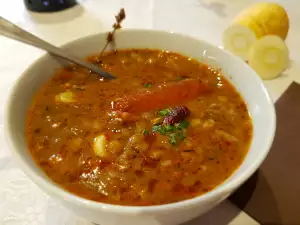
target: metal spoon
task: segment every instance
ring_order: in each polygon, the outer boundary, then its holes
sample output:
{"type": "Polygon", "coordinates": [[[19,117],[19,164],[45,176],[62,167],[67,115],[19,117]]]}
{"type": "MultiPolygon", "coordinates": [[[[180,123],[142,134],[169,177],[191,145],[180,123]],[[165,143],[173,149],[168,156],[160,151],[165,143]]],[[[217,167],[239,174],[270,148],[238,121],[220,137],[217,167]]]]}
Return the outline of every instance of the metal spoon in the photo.
{"type": "Polygon", "coordinates": [[[98,74],[105,78],[112,79],[117,78],[113,76],[99,67],[91,63],[86,62],[75,56],[69,54],[64,51],[64,50],[54,46],[47,42],[22,29],[14,24],[8,21],[1,17],[0,18],[0,34],[9,38],[28,44],[39,48],[47,51],[52,54],[79,65],[84,67],[88,69],[93,72],[98,74]]]}

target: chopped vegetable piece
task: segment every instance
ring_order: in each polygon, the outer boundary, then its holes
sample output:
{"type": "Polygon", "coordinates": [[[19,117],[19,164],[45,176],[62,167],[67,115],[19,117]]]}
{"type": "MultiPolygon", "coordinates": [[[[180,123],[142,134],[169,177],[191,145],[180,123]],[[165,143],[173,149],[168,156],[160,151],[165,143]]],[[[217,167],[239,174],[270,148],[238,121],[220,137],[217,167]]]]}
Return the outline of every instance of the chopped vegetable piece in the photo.
{"type": "Polygon", "coordinates": [[[164,126],[161,126],[161,129],[159,130],[160,134],[164,135],[168,132],[167,131],[164,126]]]}
{"type": "Polygon", "coordinates": [[[164,117],[169,115],[171,111],[171,109],[165,109],[158,112],[159,117],[160,116],[164,117]]]}
{"type": "Polygon", "coordinates": [[[111,102],[112,111],[135,112],[133,113],[150,111],[156,109],[165,107],[169,105],[174,105],[179,104],[186,101],[195,99],[200,95],[212,91],[212,85],[207,81],[202,80],[198,79],[187,79],[179,82],[164,84],[150,90],[144,91],[146,90],[119,98],[111,102]]]}
{"type": "Polygon", "coordinates": [[[164,152],[161,150],[153,150],[149,152],[149,156],[151,159],[158,160],[164,155],[164,152]]]}
{"type": "Polygon", "coordinates": [[[179,76],[175,79],[178,80],[183,80],[187,78],[188,77],[183,76],[179,76]]]}
{"type": "Polygon", "coordinates": [[[156,118],[151,120],[152,124],[157,125],[161,124],[163,122],[163,118],[156,118]]]}
{"type": "Polygon", "coordinates": [[[151,88],[152,86],[152,84],[150,83],[145,83],[144,86],[146,88],[151,88]]]}
{"type": "Polygon", "coordinates": [[[153,133],[154,132],[158,132],[157,131],[159,132],[162,128],[162,125],[154,125],[152,128],[153,133]]]}
{"type": "Polygon", "coordinates": [[[163,160],[165,161],[161,161],[160,164],[162,167],[167,167],[172,165],[172,161],[170,160],[163,160]]]}
{"type": "Polygon", "coordinates": [[[215,121],[213,119],[209,119],[205,121],[203,125],[203,128],[210,128],[214,126],[215,125],[215,121]]]}
{"type": "Polygon", "coordinates": [[[107,140],[105,136],[105,135],[102,134],[102,135],[95,137],[94,140],[93,148],[96,156],[103,157],[103,158],[107,156],[107,153],[105,147],[106,149],[107,140]]]}
{"type": "Polygon", "coordinates": [[[192,119],[190,124],[191,124],[192,127],[196,127],[200,125],[201,125],[201,120],[199,119],[192,119]]]}
{"type": "Polygon", "coordinates": [[[229,143],[238,142],[238,139],[234,136],[228,133],[221,130],[215,130],[215,135],[216,133],[217,137],[219,137],[225,140],[226,141],[231,142],[229,143]]]}
{"type": "Polygon", "coordinates": [[[55,96],[55,100],[60,102],[69,103],[76,102],[74,98],[74,94],[70,91],[66,91],[68,92],[64,92],[59,94],[55,96]]]}
{"type": "Polygon", "coordinates": [[[146,135],[144,136],[149,135],[149,131],[145,129],[143,132],[143,135],[146,135]]]}
{"type": "Polygon", "coordinates": [[[170,132],[174,131],[175,127],[171,125],[167,124],[169,125],[164,126],[166,132],[170,132]]]}
{"type": "Polygon", "coordinates": [[[180,129],[181,130],[185,129],[189,126],[189,122],[185,120],[181,121],[180,123],[176,124],[176,128],[180,129]]]}
{"type": "Polygon", "coordinates": [[[115,154],[119,154],[121,153],[123,149],[121,144],[120,142],[116,140],[111,140],[113,141],[109,141],[109,142],[106,146],[106,150],[107,150],[112,153],[115,154]]]}
{"type": "Polygon", "coordinates": [[[176,136],[177,136],[177,138],[181,141],[185,139],[185,134],[184,136],[183,132],[178,132],[176,136]]]}
{"type": "Polygon", "coordinates": [[[173,145],[177,145],[179,143],[183,140],[185,139],[185,137],[183,133],[181,132],[177,132],[179,133],[173,133],[169,135],[169,143],[173,145]]]}
{"type": "Polygon", "coordinates": [[[171,134],[170,136],[169,143],[173,145],[176,145],[177,144],[176,135],[177,134],[171,134]]]}

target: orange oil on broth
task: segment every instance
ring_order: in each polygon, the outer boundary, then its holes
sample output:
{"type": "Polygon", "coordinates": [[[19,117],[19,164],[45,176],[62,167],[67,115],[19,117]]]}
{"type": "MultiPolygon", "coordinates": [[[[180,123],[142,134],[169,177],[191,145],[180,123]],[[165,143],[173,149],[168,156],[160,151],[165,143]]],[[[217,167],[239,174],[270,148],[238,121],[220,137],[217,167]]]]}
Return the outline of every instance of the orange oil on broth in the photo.
{"type": "Polygon", "coordinates": [[[38,92],[28,112],[26,134],[29,148],[36,162],[51,179],[69,191],[85,198],[101,202],[123,205],[156,205],[170,203],[192,198],[198,196],[211,190],[228,178],[240,165],[248,151],[252,136],[252,123],[245,103],[234,87],[219,73],[194,60],[172,52],[151,50],[124,50],[108,53],[102,57],[92,56],[88,59],[119,78],[111,81],[104,80],[82,68],[72,67],[58,70],[53,77],[38,92]],[[153,121],[160,120],[157,110],[140,113],[130,121],[111,116],[111,102],[117,99],[144,89],[150,89],[163,83],[174,82],[190,78],[205,79],[216,85],[210,94],[204,94],[183,104],[189,109],[190,115],[185,119],[189,125],[183,132],[184,138],[174,145],[170,144],[170,137],[156,132],[152,135],[153,121]],[[107,154],[103,157],[96,156],[93,148],[94,138],[102,134],[107,138],[105,150],[107,154]],[[67,102],[62,102],[59,93],[67,93],[67,102]]]}

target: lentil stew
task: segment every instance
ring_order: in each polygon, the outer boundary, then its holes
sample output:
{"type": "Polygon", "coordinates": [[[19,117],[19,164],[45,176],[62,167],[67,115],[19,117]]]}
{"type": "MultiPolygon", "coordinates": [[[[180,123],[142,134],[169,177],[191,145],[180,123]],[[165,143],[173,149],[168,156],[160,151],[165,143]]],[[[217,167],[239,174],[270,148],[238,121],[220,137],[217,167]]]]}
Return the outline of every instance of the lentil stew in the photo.
{"type": "Polygon", "coordinates": [[[35,161],[52,180],[67,190],[81,197],[110,204],[143,206],[166,204],[192,198],[208,192],[223,182],[241,165],[248,151],[252,137],[252,123],[245,102],[230,82],[217,71],[193,59],[168,51],[141,49],[129,49],[105,53],[101,56],[92,56],[87,59],[117,76],[115,80],[107,81],[94,74],[90,74],[87,70],[76,66],[71,66],[57,70],[53,77],[39,90],[34,98],[27,115],[26,135],[29,149],[35,161]]]}

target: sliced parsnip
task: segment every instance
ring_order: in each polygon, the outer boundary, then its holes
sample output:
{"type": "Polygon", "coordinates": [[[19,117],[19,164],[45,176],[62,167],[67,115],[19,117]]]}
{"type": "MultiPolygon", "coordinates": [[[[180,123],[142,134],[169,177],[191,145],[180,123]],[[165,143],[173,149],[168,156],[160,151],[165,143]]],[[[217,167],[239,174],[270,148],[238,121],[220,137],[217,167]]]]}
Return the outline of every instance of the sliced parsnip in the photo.
{"type": "Polygon", "coordinates": [[[223,36],[223,42],[224,48],[241,57],[247,61],[249,57],[249,50],[254,41],[264,36],[269,35],[276,35],[280,37],[284,40],[288,34],[289,26],[289,19],[285,9],[281,6],[275,3],[268,3],[265,2],[261,3],[257,3],[241,12],[232,22],[230,26],[224,31],[223,36]]]}
{"type": "Polygon", "coordinates": [[[267,36],[263,37],[254,43],[249,52],[249,59],[248,64],[260,75],[262,79],[271,79],[276,77],[288,67],[289,61],[289,52],[287,47],[284,41],[280,37],[272,35],[267,36]]]}
{"type": "Polygon", "coordinates": [[[248,60],[248,55],[250,47],[251,47],[256,40],[257,39],[254,32],[252,31],[248,28],[238,24],[233,24],[226,29],[223,34],[223,44],[225,49],[242,58],[245,60],[248,60]]]}
{"type": "Polygon", "coordinates": [[[55,96],[55,100],[59,102],[69,103],[76,102],[75,98],[74,97],[74,93],[70,91],[66,91],[68,92],[64,92],[59,94],[55,96]]]}
{"type": "Polygon", "coordinates": [[[107,143],[107,139],[106,139],[105,135],[101,134],[103,135],[100,135],[94,138],[93,149],[95,153],[96,156],[103,157],[103,158],[107,156],[106,147],[107,143]]]}

